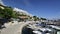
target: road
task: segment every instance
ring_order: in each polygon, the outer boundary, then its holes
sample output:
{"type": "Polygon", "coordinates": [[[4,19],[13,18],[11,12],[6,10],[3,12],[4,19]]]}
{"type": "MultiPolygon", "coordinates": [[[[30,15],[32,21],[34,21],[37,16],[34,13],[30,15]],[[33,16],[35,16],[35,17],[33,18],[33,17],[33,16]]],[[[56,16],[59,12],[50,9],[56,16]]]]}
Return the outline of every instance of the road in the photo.
{"type": "Polygon", "coordinates": [[[33,22],[20,22],[19,24],[13,25],[12,25],[7,28],[2,29],[1,34],[21,34],[22,32],[22,28],[28,24],[33,22]]]}

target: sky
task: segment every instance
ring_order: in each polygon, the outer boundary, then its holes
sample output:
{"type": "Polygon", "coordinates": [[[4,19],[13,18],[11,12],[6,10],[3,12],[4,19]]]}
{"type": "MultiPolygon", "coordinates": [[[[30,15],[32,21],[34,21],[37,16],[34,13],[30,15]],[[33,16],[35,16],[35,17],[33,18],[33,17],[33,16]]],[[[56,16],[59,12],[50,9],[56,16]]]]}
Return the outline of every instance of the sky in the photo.
{"type": "Polygon", "coordinates": [[[51,19],[56,18],[60,18],[60,0],[2,0],[5,5],[13,7],[16,7],[20,9],[25,10],[32,14],[33,15],[37,15],[35,16],[46,18],[51,19]]]}

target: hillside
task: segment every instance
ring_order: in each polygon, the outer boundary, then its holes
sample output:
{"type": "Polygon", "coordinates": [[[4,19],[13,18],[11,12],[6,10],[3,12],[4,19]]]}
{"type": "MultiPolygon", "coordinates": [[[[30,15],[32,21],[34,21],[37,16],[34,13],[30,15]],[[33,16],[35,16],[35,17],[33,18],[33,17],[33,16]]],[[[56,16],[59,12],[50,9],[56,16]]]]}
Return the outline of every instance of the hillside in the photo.
{"type": "Polygon", "coordinates": [[[11,7],[0,5],[0,17],[3,18],[9,18],[16,17],[15,13],[11,7]]]}
{"type": "MultiPolygon", "coordinates": [[[[0,12],[0,17],[2,16],[2,17],[5,17],[3,15],[1,15],[1,13],[3,11],[3,12],[11,13],[10,15],[11,15],[11,17],[15,17],[15,15],[13,15],[16,12],[17,14],[23,14],[28,16],[33,16],[29,13],[28,12],[21,9],[18,9],[18,8],[12,8],[13,7],[3,6],[3,5],[0,5],[0,11],[2,11],[0,12]],[[12,13],[13,13],[13,14],[12,13]],[[12,14],[12,15],[11,14],[12,14]]],[[[5,14],[5,13],[4,13],[5,14]]]]}
{"type": "Polygon", "coordinates": [[[8,7],[10,6],[5,6],[0,4],[0,29],[2,25],[5,25],[3,24],[11,20],[11,18],[17,19],[16,18],[18,19],[19,16],[21,22],[21,19],[23,21],[28,19],[31,15],[32,14],[30,14],[26,11],[16,8],[8,7]]]}

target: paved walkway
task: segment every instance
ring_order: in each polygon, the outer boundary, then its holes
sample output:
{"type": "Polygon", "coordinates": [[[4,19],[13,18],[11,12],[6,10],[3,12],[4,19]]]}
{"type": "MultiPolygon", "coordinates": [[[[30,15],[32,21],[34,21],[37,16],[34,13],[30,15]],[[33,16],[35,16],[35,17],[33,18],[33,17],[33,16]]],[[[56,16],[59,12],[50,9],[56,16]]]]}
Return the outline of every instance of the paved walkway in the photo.
{"type": "Polygon", "coordinates": [[[2,29],[1,34],[21,34],[22,28],[29,23],[33,23],[31,22],[24,22],[14,25],[12,25],[7,28],[2,29]]]}

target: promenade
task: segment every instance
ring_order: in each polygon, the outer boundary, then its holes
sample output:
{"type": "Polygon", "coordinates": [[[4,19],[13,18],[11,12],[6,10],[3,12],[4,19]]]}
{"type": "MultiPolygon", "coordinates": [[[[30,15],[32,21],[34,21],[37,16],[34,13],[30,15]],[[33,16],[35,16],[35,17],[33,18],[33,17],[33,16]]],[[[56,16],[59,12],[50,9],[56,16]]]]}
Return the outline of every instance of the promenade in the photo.
{"type": "Polygon", "coordinates": [[[28,24],[33,22],[31,21],[27,21],[29,22],[19,22],[18,24],[12,25],[7,28],[2,29],[0,34],[21,34],[22,32],[22,28],[28,24]]]}

